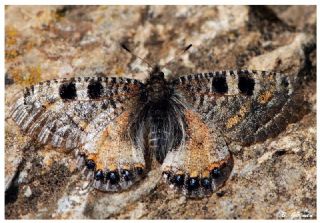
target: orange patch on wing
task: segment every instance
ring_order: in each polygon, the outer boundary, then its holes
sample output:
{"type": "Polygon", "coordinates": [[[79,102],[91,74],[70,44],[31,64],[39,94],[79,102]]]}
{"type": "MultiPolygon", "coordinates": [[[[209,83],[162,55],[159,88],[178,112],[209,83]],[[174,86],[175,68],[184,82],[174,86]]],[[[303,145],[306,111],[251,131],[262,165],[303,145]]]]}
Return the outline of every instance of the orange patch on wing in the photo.
{"type": "Polygon", "coordinates": [[[125,165],[122,165],[122,169],[124,169],[129,170],[130,168],[131,167],[127,164],[123,164],[125,165]]]}
{"type": "Polygon", "coordinates": [[[208,170],[204,170],[201,175],[201,177],[205,178],[203,177],[209,177],[210,176],[210,172],[208,170]]]}
{"type": "Polygon", "coordinates": [[[113,164],[107,165],[107,169],[110,171],[114,171],[117,170],[117,164],[115,163],[111,163],[113,164]]]}
{"type": "Polygon", "coordinates": [[[115,170],[118,166],[119,161],[121,156],[128,157],[126,153],[131,153],[130,147],[131,148],[130,140],[126,137],[128,125],[129,118],[130,112],[125,112],[108,125],[99,137],[99,139],[96,145],[98,151],[96,157],[97,163],[101,163],[105,167],[110,170],[115,170]]]}
{"type": "Polygon", "coordinates": [[[191,177],[199,176],[203,169],[203,164],[209,163],[209,156],[210,150],[214,148],[214,142],[211,134],[211,130],[209,128],[201,119],[197,114],[190,110],[186,110],[184,114],[187,122],[188,126],[186,130],[188,137],[186,144],[186,148],[188,155],[185,157],[188,157],[186,163],[186,167],[189,171],[191,177]]]}
{"type": "Polygon", "coordinates": [[[273,95],[271,91],[266,91],[264,92],[259,96],[258,101],[260,104],[264,104],[268,102],[272,97],[273,95]]]}
{"type": "Polygon", "coordinates": [[[192,149],[202,149],[198,146],[205,146],[209,144],[212,144],[212,141],[210,139],[210,130],[208,126],[201,120],[201,118],[192,111],[188,110],[184,113],[188,126],[187,131],[190,138],[190,142],[193,147],[192,149]]]}
{"type": "Polygon", "coordinates": [[[101,162],[100,163],[96,153],[92,153],[94,154],[90,154],[86,157],[89,159],[92,159],[95,163],[96,165],[96,167],[97,171],[99,169],[103,169],[104,166],[103,165],[101,162]]]}
{"type": "Polygon", "coordinates": [[[138,163],[134,164],[134,167],[137,168],[144,168],[145,167],[144,164],[140,163],[138,163]]]}
{"type": "Polygon", "coordinates": [[[198,177],[200,175],[199,171],[193,171],[190,173],[190,177],[193,178],[198,177]]]}
{"type": "Polygon", "coordinates": [[[179,175],[183,175],[185,173],[181,170],[179,170],[174,174],[179,175]]]}
{"type": "Polygon", "coordinates": [[[223,164],[227,164],[228,162],[232,161],[232,156],[230,155],[224,159],[217,162],[211,163],[207,168],[208,171],[212,171],[214,168],[218,168],[222,166],[223,164]]]}
{"type": "Polygon", "coordinates": [[[237,114],[233,116],[228,119],[226,124],[226,128],[228,128],[228,129],[233,127],[239,123],[245,116],[248,112],[249,108],[249,104],[247,103],[241,107],[237,114]]]}

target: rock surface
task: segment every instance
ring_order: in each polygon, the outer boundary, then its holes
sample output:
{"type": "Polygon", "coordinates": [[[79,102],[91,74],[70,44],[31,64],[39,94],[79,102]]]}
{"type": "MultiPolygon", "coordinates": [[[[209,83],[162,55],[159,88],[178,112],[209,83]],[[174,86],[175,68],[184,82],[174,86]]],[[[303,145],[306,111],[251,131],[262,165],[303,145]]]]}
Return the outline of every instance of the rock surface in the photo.
{"type": "Polygon", "coordinates": [[[150,172],[145,180],[131,190],[118,194],[103,193],[85,188],[87,183],[76,169],[72,155],[53,150],[46,146],[39,145],[28,137],[23,135],[6,113],[5,183],[6,187],[5,217],[9,219],[84,219],[98,218],[135,219],[302,219],[316,218],[316,38],[316,7],[312,6],[253,7],[241,6],[128,6],[92,6],[88,7],[58,6],[37,7],[33,6],[7,6],[5,11],[6,23],[6,44],[5,48],[6,68],[6,112],[18,93],[24,87],[42,80],[78,76],[91,76],[97,72],[103,72],[110,75],[131,77],[143,80],[148,74],[146,64],[120,49],[118,42],[125,42],[138,55],[156,63],[164,64],[176,55],[191,42],[193,46],[189,51],[166,66],[166,75],[186,74],[233,68],[251,68],[263,70],[275,70],[301,76],[303,92],[310,105],[310,112],[298,122],[290,125],[278,137],[247,147],[233,147],[235,162],[233,171],[225,186],[210,197],[198,200],[188,199],[174,192],[160,180],[160,172],[156,170],[150,172]]]}

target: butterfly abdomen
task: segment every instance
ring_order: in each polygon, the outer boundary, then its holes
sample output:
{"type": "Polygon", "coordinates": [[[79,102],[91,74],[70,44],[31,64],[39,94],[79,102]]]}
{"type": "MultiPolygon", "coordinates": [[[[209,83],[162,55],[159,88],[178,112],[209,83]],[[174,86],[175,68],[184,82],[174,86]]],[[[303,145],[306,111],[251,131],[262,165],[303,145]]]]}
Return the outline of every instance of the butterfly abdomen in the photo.
{"type": "Polygon", "coordinates": [[[154,131],[152,133],[151,131],[148,137],[148,146],[151,151],[153,151],[153,153],[155,156],[155,157],[159,163],[162,163],[165,156],[167,152],[166,146],[167,143],[168,133],[164,132],[154,131]]]}
{"type": "Polygon", "coordinates": [[[181,142],[183,137],[183,127],[182,122],[183,116],[174,108],[177,106],[170,98],[157,103],[150,103],[148,107],[149,107],[147,114],[147,135],[148,147],[151,151],[151,152],[159,163],[162,163],[165,157],[169,150],[175,149],[181,142]]]}

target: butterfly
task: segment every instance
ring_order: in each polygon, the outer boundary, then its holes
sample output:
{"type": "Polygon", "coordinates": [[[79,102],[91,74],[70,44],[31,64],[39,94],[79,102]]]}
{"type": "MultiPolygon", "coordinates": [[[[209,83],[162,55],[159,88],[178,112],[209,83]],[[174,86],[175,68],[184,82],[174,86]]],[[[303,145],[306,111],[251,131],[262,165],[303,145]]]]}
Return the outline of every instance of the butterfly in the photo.
{"type": "Polygon", "coordinates": [[[23,94],[12,107],[11,117],[20,127],[24,133],[33,137],[40,143],[74,152],[78,166],[87,179],[91,180],[93,188],[107,192],[119,192],[126,190],[144,178],[151,168],[151,162],[156,160],[160,165],[166,182],[185,195],[191,197],[209,196],[224,185],[233,168],[234,160],[229,148],[231,143],[244,146],[263,141],[278,134],[290,123],[298,120],[303,98],[296,91],[298,83],[295,77],[276,72],[248,70],[229,70],[180,76],[176,78],[166,78],[159,66],[155,66],[147,79],[143,82],[133,79],[118,77],[79,77],[68,79],[50,80],[25,88],[23,94]]]}

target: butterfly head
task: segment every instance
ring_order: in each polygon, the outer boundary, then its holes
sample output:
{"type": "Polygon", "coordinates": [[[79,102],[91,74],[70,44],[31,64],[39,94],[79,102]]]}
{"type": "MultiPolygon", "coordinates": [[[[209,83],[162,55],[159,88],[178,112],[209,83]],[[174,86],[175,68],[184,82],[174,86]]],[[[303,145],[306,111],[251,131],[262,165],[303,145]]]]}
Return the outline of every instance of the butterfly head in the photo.
{"type": "Polygon", "coordinates": [[[150,74],[150,79],[153,79],[156,80],[154,79],[163,80],[166,78],[164,78],[164,74],[161,70],[159,65],[155,65],[157,66],[154,66],[150,74]]]}
{"type": "Polygon", "coordinates": [[[146,88],[148,97],[148,101],[155,102],[159,102],[165,100],[169,97],[170,91],[168,87],[168,85],[163,72],[161,71],[159,65],[155,66],[151,72],[149,77],[146,82],[146,88]]]}

